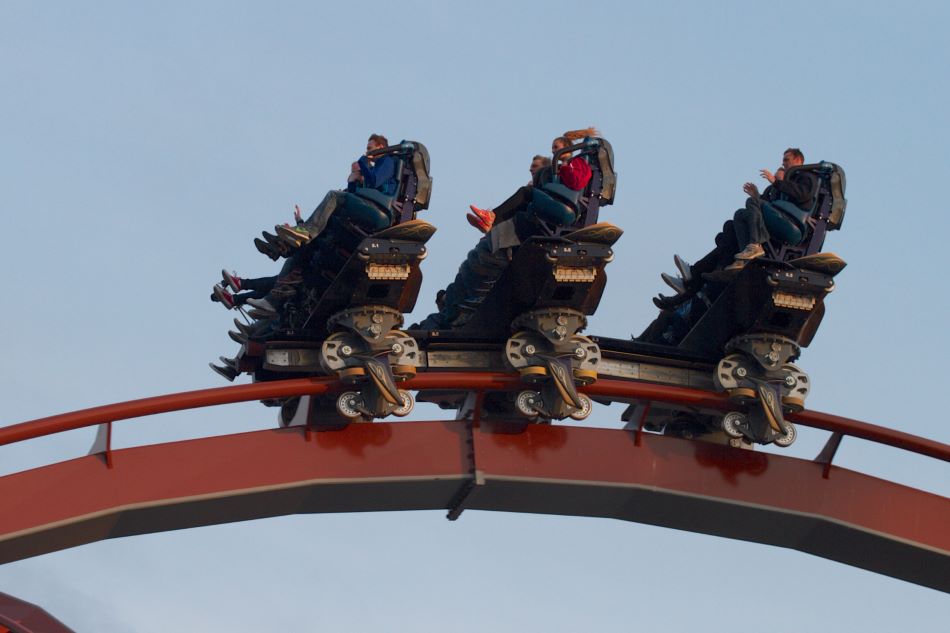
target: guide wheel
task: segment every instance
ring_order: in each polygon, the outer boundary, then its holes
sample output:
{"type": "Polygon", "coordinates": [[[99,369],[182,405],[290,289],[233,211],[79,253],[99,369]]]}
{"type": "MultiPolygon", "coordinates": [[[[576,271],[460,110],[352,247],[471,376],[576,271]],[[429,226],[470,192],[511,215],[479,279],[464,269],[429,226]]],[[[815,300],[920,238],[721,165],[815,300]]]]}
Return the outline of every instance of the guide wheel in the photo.
{"type": "Polygon", "coordinates": [[[541,397],[540,393],[533,391],[521,391],[517,397],[515,403],[517,410],[522,414],[528,417],[536,417],[539,413],[536,408],[537,404],[541,401],[541,397]]]}
{"type": "Polygon", "coordinates": [[[797,438],[797,430],[794,424],[788,423],[783,424],[783,430],[785,435],[773,440],[776,445],[783,448],[790,446],[797,438]]]}
{"type": "Polygon", "coordinates": [[[336,404],[337,410],[343,417],[352,418],[360,417],[361,413],[358,408],[361,399],[359,393],[355,392],[344,392],[339,397],[336,404]]]}
{"type": "Polygon", "coordinates": [[[589,397],[583,394],[577,394],[581,403],[581,408],[569,414],[572,419],[580,421],[586,419],[590,414],[592,410],[592,403],[589,397]]]}
{"type": "Polygon", "coordinates": [[[722,418],[722,429],[729,437],[738,439],[743,437],[744,433],[740,430],[740,426],[746,424],[746,416],[739,412],[729,412],[722,418]]]}
{"type": "Polygon", "coordinates": [[[402,402],[402,405],[393,410],[392,414],[398,417],[403,417],[412,412],[415,402],[411,393],[405,390],[399,390],[399,394],[402,402]]]}

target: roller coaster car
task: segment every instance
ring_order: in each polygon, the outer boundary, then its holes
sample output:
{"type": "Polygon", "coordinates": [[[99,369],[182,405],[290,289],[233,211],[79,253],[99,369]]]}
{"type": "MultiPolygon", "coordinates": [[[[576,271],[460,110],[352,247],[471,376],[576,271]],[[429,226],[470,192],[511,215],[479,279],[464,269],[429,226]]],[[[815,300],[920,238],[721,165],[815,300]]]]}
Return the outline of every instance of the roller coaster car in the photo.
{"type": "MultiPolygon", "coordinates": [[[[417,212],[428,207],[431,188],[428,153],[422,143],[405,142],[373,152],[373,156],[391,155],[396,160],[397,190],[391,197],[373,189],[360,188],[348,195],[342,209],[332,215],[325,234],[329,237],[316,255],[306,285],[283,309],[275,327],[265,340],[248,342],[242,362],[248,364],[253,353],[255,381],[283,379],[293,375],[335,375],[354,388],[340,396],[308,402],[308,418],[318,409],[321,419],[337,419],[341,423],[409,413],[415,404],[410,392],[398,388],[397,383],[415,375],[419,360],[419,346],[412,337],[398,329],[403,323],[403,313],[413,310],[421,284],[420,263],[427,254],[425,244],[435,231],[435,226],[415,218],[417,212]]],[[[281,422],[287,424],[297,413],[293,402],[269,403],[282,405],[281,422]]]]}
{"type": "MultiPolygon", "coordinates": [[[[797,245],[774,242],[765,245],[766,255],[750,263],[727,285],[712,284],[707,293],[716,297],[678,344],[681,349],[706,355],[724,355],[713,375],[716,387],[727,392],[733,402],[742,406],[743,410],[727,414],[721,423],[722,429],[731,438],[787,446],[795,440],[795,427],[785,420],[783,413],[801,411],[810,386],[808,375],[792,363],[811,342],[824,316],[824,297],[834,289],[834,278],[847,264],[833,253],[820,253],[827,232],[841,228],[846,208],[844,171],[830,161],[791,168],[786,177],[798,170],[807,170],[817,176],[815,203],[803,225],[804,237],[797,245]]],[[[697,299],[692,299],[700,311],[704,308],[697,299]]]]}
{"type": "MultiPolygon", "coordinates": [[[[427,349],[438,349],[441,344],[503,342],[506,365],[519,371],[524,381],[533,386],[511,398],[508,394],[489,394],[482,411],[485,416],[545,422],[568,417],[583,419],[591,412],[591,401],[576,388],[596,380],[600,351],[596,342],[578,333],[587,326],[586,317],[596,312],[606,284],[605,266],[613,259],[612,246],[623,233],[617,226],[597,221],[600,206],[612,204],[616,188],[612,148],[605,139],[589,138],[559,151],[554,158],[554,166],[563,153],[575,153],[586,158],[593,174],[585,190],[572,191],[557,180],[555,167],[553,180],[535,188],[527,211],[536,221],[539,233],[525,240],[516,250],[509,266],[498,280],[485,283],[475,298],[462,305],[463,316],[452,329],[430,333],[427,349]]],[[[444,402],[448,394],[422,394],[423,398],[444,402]]],[[[459,415],[468,413],[464,405],[459,415]]]]}

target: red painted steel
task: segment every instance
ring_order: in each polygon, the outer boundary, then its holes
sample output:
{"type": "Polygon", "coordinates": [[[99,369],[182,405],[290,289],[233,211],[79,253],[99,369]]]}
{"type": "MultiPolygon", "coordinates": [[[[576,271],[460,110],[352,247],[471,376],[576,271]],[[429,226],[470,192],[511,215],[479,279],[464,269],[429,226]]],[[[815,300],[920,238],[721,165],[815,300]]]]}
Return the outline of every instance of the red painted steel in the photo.
{"type": "Polygon", "coordinates": [[[836,467],[830,480],[822,477],[823,465],[804,460],[645,433],[637,447],[634,431],[534,425],[517,434],[492,433],[459,421],[352,424],[343,430],[312,433],[310,442],[301,428],[262,431],[115,450],[113,470],[106,468],[100,456],[88,456],[0,478],[0,492],[5,511],[0,514],[0,561],[6,562],[108,538],[299,513],[437,509],[476,509],[609,517],[793,548],[950,592],[950,503],[942,497],[836,467]]]}
{"type": "MultiPolygon", "coordinates": [[[[301,395],[316,395],[344,389],[335,378],[319,377],[257,383],[184,392],[117,403],[52,416],[0,428],[0,445],[8,444],[66,431],[127,419],[188,409],[274,398],[283,398],[301,395]]],[[[518,375],[497,373],[451,373],[423,373],[411,381],[402,384],[412,389],[467,388],[478,390],[511,390],[520,384],[518,375]]]]}
{"type": "Polygon", "coordinates": [[[56,633],[74,633],[72,629],[67,627],[43,609],[36,605],[7,594],[0,592],[0,633],[56,633]]]}
{"type": "MultiPolygon", "coordinates": [[[[0,446],[56,433],[114,421],[180,410],[272,398],[280,398],[342,390],[338,383],[332,378],[303,378],[192,391],[118,403],[57,415],[0,428],[0,446]]],[[[800,424],[873,441],[950,462],[950,445],[887,428],[835,415],[813,411],[805,411],[788,417],[800,424]]],[[[641,400],[667,402],[725,411],[731,407],[725,394],[688,388],[612,379],[601,379],[581,390],[591,395],[624,400],[641,400]]],[[[425,372],[402,384],[408,389],[514,390],[523,384],[516,374],[492,372],[425,372]]]]}
{"type": "Polygon", "coordinates": [[[792,414],[787,417],[798,424],[871,441],[895,447],[945,461],[950,461],[950,446],[934,440],[917,436],[893,429],[823,412],[806,410],[796,414],[792,414]]]}
{"type": "Polygon", "coordinates": [[[303,428],[279,429],[113,450],[114,467],[108,470],[99,455],[88,456],[0,477],[0,499],[4,499],[4,512],[0,513],[0,562],[8,562],[101,539],[304,512],[340,512],[364,510],[440,509],[447,506],[469,474],[464,424],[450,422],[415,422],[407,423],[353,424],[343,431],[313,433],[309,442],[303,428]]]}
{"type": "Polygon", "coordinates": [[[940,496],[927,493],[916,495],[919,505],[911,509],[891,499],[913,489],[840,468],[835,472],[849,473],[853,479],[846,485],[832,484],[822,479],[822,465],[774,454],[732,448],[728,446],[645,434],[654,445],[649,459],[642,459],[630,434],[613,430],[565,426],[530,425],[523,433],[516,436],[484,433],[475,435],[479,467],[494,476],[535,479],[550,481],[594,481],[619,484],[651,481],[666,489],[697,497],[712,497],[765,507],[780,507],[791,512],[829,514],[839,521],[916,542],[925,542],[950,553],[950,504],[940,496]]]}
{"type": "Polygon", "coordinates": [[[950,499],[834,466],[832,478],[824,478],[824,465],[774,454],[737,449],[728,446],[646,434],[637,442],[636,433],[567,426],[530,425],[518,436],[476,433],[475,450],[483,483],[466,501],[466,508],[609,517],[792,548],[950,592],[950,499]]]}
{"type": "Polygon", "coordinates": [[[61,414],[0,428],[0,445],[8,444],[66,431],[92,426],[103,423],[188,409],[264,399],[286,397],[311,393],[315,394],[327,392],[336,382],[330,378],[305,378],[198,390],[128,401],[61,414]]]}
{"type": "MultiPolygon", "coordinates": [[[[341,431],[315,433],[285,429],[110,451],[113,469],[95,455],[1,477],[0,494],[6,505],[0,516],[0,563],[107,538],[294,513],[447,508],[452,519],[466,508],[611,517],[790,547],[950,592],[950,503],[942,497],[831,466],[830,457],[814,462],[635,432],[532,424],[521,434],[492,434],[463,422],[355,423],[341,431]]],[[[0,429],[0,445],[98,424],[165,412],[253,400],[333,392],[342,388],[331,378],[307,378],[194,391],[108,405],[31,421],[0,429]]],[[[790,417],[798,423],[893,446],[950,462],[950,445],[835,415],[806,411],[790,417]]],[[[624,401],[671,402],[711,410],[730,409],[726,395],[687,388],[603,378],[583,390],[592,396],[624,401]]],[[[517,374],[480,372],[425,372],[403,385],[410,389],[514,390],[523,386],[517,374]]]]}

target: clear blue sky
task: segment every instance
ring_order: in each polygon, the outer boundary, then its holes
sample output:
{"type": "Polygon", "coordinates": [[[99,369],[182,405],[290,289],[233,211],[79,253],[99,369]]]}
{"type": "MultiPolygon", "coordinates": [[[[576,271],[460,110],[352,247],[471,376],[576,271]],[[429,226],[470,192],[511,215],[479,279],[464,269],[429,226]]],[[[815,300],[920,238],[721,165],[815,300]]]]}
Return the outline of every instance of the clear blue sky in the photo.
{"type": "MultiPolygon", "coordinates": [[[[431,151],[435,193],[425,218],[437,225],[415,318],[426,313],[477,234],[463,220],[467,204],[495,205],[526,180],[529,160],[563,130],[596,124],[614,145],[620,181],[617,201],[602,217],[625,228],[603,303],[589,331],[618,338],[639,332],[655,315],[650,300],[676,251],[693,260],[706,251],[719,224],[742,202],[741,183],[778,164],[785,146],[801,146],[809,160],[830,159],[847,168],[849,208],[845,227],[825,244],[849,262],[828,302],[825,323],[800,363],[814,379],[810,406],[950,442],[944,403],[948,304],[945,265],[950,228],[943,192],[950,135],[947,3],[811,2],[468,3],[154,2],[0,2],[0,220],[5,292],[0,396],[3,425],[92,405],[222,384],[205,363],[234,350],[225,334],[232,316],[206,299],[222,266],[250,276],[275,270],[251,245],[252,237],[339,186],[370,132],[423,141],[431,151]]],[[[103,542],[0,567],[0,590],[37,602],[80,631],[165,631],[171,617],[192,631],[327,630],[358,631],[723,631],[944,631],[950,602],[940,593],[793,551],[615,521],[468,512],[455,524],[435,512],[291,517],[103,542]]],[[[274,427],[273,411],[249,404],[126,422],[115,430],[119,446],[274,427]]],[[[841,465],[950,496],[946,465],[847,439],[837,460],[841,465]]],[[[84,454],[94,434],[87,430],[0,450],[2,473],[84,454]]],[[[825,441],[824,433],[805,430],[789,453],[811,459],[825,441]]],[[[598,408],[588,424],[619,428],[619,408],[598,408]]]]}

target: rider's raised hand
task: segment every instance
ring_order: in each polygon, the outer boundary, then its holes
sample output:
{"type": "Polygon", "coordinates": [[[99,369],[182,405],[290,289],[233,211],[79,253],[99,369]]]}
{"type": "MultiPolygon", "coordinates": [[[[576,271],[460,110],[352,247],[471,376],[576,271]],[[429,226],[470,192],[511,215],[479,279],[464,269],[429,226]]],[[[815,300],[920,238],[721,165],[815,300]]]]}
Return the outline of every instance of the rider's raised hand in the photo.
{"type": "Polygon", "coordinates": [[[760,193],[756,185],[750,182],[746,182],[741,189],[751,198],[756,198],[760,197],[760,193]]]}

